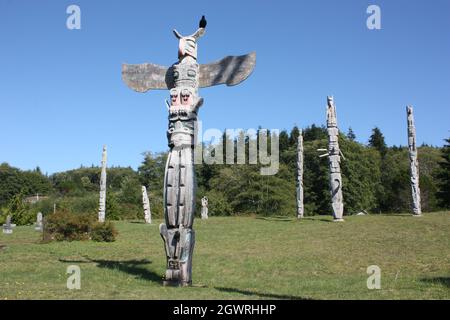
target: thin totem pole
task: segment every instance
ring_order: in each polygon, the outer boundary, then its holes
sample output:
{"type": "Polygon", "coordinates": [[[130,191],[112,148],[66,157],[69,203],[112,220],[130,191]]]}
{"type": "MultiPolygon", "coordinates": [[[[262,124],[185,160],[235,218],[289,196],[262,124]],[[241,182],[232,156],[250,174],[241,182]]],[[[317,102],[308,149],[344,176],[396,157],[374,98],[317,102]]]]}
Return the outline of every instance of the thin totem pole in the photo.
{"type": "Polygon", "coordinates": [[[147,224],[151,224],[151,213],[150,204],[146,188],[145,186],[142,186],[142,196],[144,212],[144,217],[145,221],[147,224]]]}
{"type": "Polygon", "coordinates": [[[341,151],[340,151],[338,138],[339,132],[337,124],[336,107],[335,109],[334,100],[332,96],[327,96],[327,122],[328,144],[328,149],[318,149],[318,151],[327,151],[327,153],[320,156],[321,157],[328,157],[329,161],[330,179],[330,189],[334,221],[338,222],[340,221],[344,221],[343,216],[343,206],[342,183],[341,171],[340,166],[341,156],[345,159],[341,151]]]}
{"type": "Polygon", "coordinates": [[[416,145],[416,133],[414,121],[413,109],[411,106],[407,106],[406,109],[407,116],[408,136],[409,157],[410,163],[410,175],[412,195],[412,209],[414,215],[419,216],[422,214],[421,209],[421,202],[419,182],[419,167],[417,150],[416,145]]]}
{"type": "Polygon", "coordinates": [[[229,86],[236,85],[245,80],[253,71],[256,61],[256,54],[252,53],[242,56],[229,56],[217,62],[204,65],[197,64],[197,41],[205,32],[206,22],[203,17],[196,32],[188,36],[183,36],[174,29],[175,37],[179,40],[178,53],[178,61],[170,67],[161,66],[149,63],[134,65],[122,64],[122,77],[125,83],[132,89],[139,92],[145,92],[151,89],[170,89],[170,103],[166,101],[169,113],[169,124],[167,133],[168,143],[170,149],[166,165],[164,183],[164,209],[165,223],[160,225],[160,233],[164,242],[167,261],[167,267],[164,279],[164,285],[190,285],[192,281],[192,258],[195,241],[195,234],[193,227],[196,186],[194,166],[194,149],[198,109],[203,104],[203,100],[198,93],[198,89],[221,84],[225,84],[229,86]]]}
{"type": "Polygon", "coordinates": [[[208,199],[205,195],[201,200],[202,207],[201,212],[201,218],[204,219],[208,219],[208,199]]]}
{"type": "Polygon", "coordinates": [[[105,220],[106,197],[106,172],[107,152],[106,145],[104,145],[103,148],[101,165],[102,165],[100,181],[100,189],[99,204],[98,221],[100,222],[104,222],[105,220]]]}
{"type": "Polygon", "coordinates": [[[303,134],[301,128],[299,131],[297,149],[297,218],[301,219],[302,218],[304,217],[303,188],[303,161],[304,157],[303,152],[303,134]]]}

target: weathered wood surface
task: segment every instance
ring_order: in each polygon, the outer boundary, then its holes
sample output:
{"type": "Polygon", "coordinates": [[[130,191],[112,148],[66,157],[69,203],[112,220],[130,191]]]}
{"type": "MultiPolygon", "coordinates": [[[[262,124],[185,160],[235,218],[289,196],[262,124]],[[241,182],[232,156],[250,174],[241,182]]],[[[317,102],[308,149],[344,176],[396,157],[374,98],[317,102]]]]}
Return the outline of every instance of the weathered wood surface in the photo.
{"type": "Polygon", "coordinates": [[[341,159],[341,152],[339,146],[339,132],[337,122],[337,115],[333,97],[328,97],[327,118],[328,145],[330,177],[330,189],[332,201],[333,216],[335,221],[343,221],[343,205],[342,182],[340,163],[341,159]]]}
{"type": "Polygon", "coordinates": [[[107,155],[107,151],[106,146],[103,146],[102,158],[101,165],[102,166],[101,170],[100,185],[99,206],[98,220],[99,222],[103,222],[105,221],[106,199],[106,169],[107,155]]]}
{"type": "Polygon", "coordinates": [[[299,219],[304,217],[304,203],[303,178],[303,161],[304,157],[303,152],[303,134],[301,129],[300,128],[299,133],[297,147],[297,216],[299,219]]]}
{"type": "Polygon", "coordinates": [[[339,147],[339,140],[338,142],[339,132],[337,122],[336,110],[333,97],[329,96],[327,99],[327,122],[328,144],[328,149],[318,149],[318,151],[326,151],[325,154],[320,155],[320,157],[328,157],[329,165],[331,202],[334,220],[335,221],[343,221],[343,205],[342,182],[340,163],[342,154],[339,147]]]}
{"type": "Polygon", "coordinates": [[[254,52],[249,54],[240,56],[228,56],[218,61],[212,63],[200,65],[200,81],[199,85],[201,88],[223,84],[230,86],[236,85],[248,78],[253,71],[256,64],[256,53],[254,52]]]}
{"type": "Polygon", "coordinates": [[[412,210],[414,215],[422,215],[421,206],[421,199],[419,183],[419,166],[417,149],[416,144],[416,131],[415,127],[413,109],[411,106],[407,106],[406,111],[407,115],[408,137],[409,158],[410,162],[410,177],[412,196],[412,210]]]}
{"type": "Polygon", "coordinates": [[[142,186],[142,197],[144,212],[144,219],[147,224],[151,224],[152,221],[151,214],[150,202],[148,197],[147,190],[145,186],[142,186]]]}
{"type": "MultiPolygon", "coordinates": [[[[200,70],[199,87],[201,88],[224,84],[231,86],[237,85],[249,77],[255,67],[256,61],[256,53],[253,52],[249,54],[240,56],[228,56],[218,61],[207,64],[201,64],[199,68],[200,70]]],[[[122,79],[129,87],[138,92],[145,92],[149,90],[168,89],[174,88],[173,66],[169,67],[148,63],[142,64],[122,64],[122,79]]]]}

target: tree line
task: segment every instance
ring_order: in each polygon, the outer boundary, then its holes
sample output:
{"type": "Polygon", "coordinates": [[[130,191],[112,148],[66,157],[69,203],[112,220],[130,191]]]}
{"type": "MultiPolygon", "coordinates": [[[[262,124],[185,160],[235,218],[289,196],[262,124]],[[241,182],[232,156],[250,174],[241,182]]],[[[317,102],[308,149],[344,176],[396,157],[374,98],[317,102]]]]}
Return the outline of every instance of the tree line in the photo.
{"type": "MultiPolygon", "coordinates": [[[[296,212],[296,169],[298,128],[294,127],[291,131],[283,130],[278,134],[280,162],[278,174],[263,177],[260,173],[261,164],[196,164],[197,192],[197,209],[199,215],[200,199],[206,195],[209,199],[209,211],[211,215],[235,215],[294,216],[296,212]]],[[[345,158],[341,163],[343,180],[344,212],[348,215],[364,211],[371,213],[389,213],[406,212],[410,210],[411,196],[408,151],[407,147],[399,146],[388,147],[380,128],[374,128],[367,144],[358,143],[353,131],[350,127],[347,133],[340,132],[340,146],[345,158]]],[[[4,219],[8,213],[25,223],[32,222],[38,211],[45,213],[53,212],[53,205],[62,210],[78,213],[95,213],[98,209],[98,197],[100,177],[100,167],[90,166],[44,176],[39,168],[29,171],[24,171],[4,163],[0,165],[0,216],[4,219]],[[49,196],[33,205],[24,201],[26,197],[37,194],[49,196]]],[[[127,167],[108,167],[106,214],[110,220],[141,218],[142,214],[141,185],[145,185],[149,192],[152,214],[158,217],[163,217],[163,182],[167,152],[144,152],[142,162],[137,170],[127,167]]],[[[331,214],[327,159],[318,157],[317,149],[328,146],[326,128],[313,125],[303,130],[304,150],[304,193],[305,215],[331,214]]],[[[450,138],[443,147],[423,145],[418,148],[422,211],[434,211],[450,208],[450,138]]],[[[224,135],[221,143],[225,145],[230,138],[224,135]]],[[[245,137],[246,151],[248,152],[249,137],[245,137]]]]}

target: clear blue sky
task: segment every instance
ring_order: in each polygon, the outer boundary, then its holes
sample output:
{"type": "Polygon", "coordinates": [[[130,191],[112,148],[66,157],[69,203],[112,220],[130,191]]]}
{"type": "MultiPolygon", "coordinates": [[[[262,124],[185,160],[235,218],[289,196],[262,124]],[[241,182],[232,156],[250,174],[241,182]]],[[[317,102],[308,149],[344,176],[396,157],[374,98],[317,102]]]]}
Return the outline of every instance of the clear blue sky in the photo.
{"type": "Polygon", "coordinates": [[[257,51],[257,64],[253,75],[238,87],[222,86],[200,90],[206,102],[199,113],[205,128],[250,128],[289,129],[295,124],[303,127],[314,123],[325,124],[326,95],[334,94],[341,131],[352,126],[359,142],[366,143],[374,126],[380,127],[389,145],[407,144],[405,106],[411,103],[415,108],[418,143],[441,145],[450,133],[450,0],[342,1],[259,1],[192,1],[188,7],[181,1],[113,1],[61,0],[49,1],[0,0],[0,160],[23,169],[39,167],[49,173],[100,163],[102,144],[108,144],[108,165],[137,167],[143,159],[141,152],[166,150],[167,111],[164,102],[168,94],[164,91],[152,91],[145,94],[136,93],[125,86],[121,79],[121,64],[149,62],[168,65],[176,61],[177,41],[170,31],[176,27],[183,35],[195,31],[201,14],[205,14],[208,20],[207,33],[199,42],[199,63],[207,63],[228,55],[237,55],[257,51]],[[367,8],[371,3],[381,6],[382,30],[368,30],[366,26],[367,8]],[[75,3],[81,7],[81,30],[67,30],[66,25],[66,7],[75,3]]]}

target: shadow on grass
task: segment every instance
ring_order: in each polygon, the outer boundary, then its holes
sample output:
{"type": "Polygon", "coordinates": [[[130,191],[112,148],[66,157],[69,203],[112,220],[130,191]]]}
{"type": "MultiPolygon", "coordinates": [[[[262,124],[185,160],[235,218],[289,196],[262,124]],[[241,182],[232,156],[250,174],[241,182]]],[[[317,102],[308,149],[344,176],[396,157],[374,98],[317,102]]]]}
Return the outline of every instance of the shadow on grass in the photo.
{"type": "Polygon", "coordinates": [[[285,295],[266,293],[262,293],[254,291],[246,290],[244,290],[233,288],[215,287],[216,290],[229,293],[236,293],[248,296],[256,296],[264,298],[274,299],[293,300],[311,300],[310,298],[300,297],[299,296],[285,295]]]}
{"type": "Polygon", "coordinates": [[[448,288],[450,288],[450,277],[437,277],[433,278],[424,278],[420,279],[420,281],[432,284],[440,284],[445,286],[448,288]]]}
{"type": "Polygon", "coordinates": [[[88,257],[83,257],[87,260],[73,260],[59,259],[60,262],[71,263],[96,263],[97,267],[101,268],[105,268],[113,270],[119,270],[119,271],[133,275],[141,279],[161,283],[162,277],[158,274],[143,267],[143,265],[149,264],[152,262],[146,259],[136,260],[113,260],[91,259],[88,257]]]}

